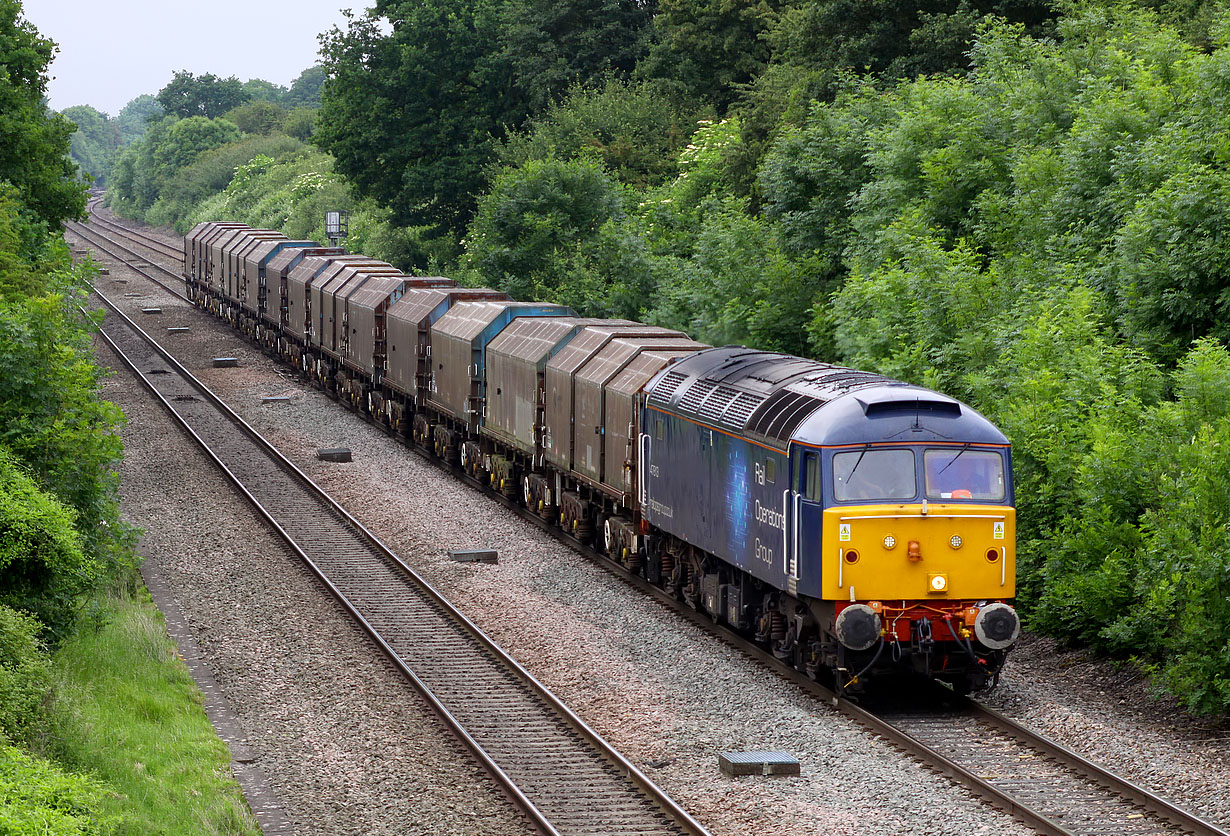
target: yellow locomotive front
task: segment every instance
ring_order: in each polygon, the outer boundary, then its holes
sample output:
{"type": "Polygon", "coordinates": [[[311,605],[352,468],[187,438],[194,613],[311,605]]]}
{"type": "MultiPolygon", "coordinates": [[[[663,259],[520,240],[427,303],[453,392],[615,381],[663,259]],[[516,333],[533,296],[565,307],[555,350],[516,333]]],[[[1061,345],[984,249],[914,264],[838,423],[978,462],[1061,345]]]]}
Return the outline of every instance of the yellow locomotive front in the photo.
{"type": "Polygon", "coordinates": [[[1015,509],[1012,503],[1010,456],[1007,444],[967,443],[896,444],[879,442],[833,448],[826,452],[832,486],[824,509],[820,540],[823,586],[821,598],[832,603],[833,633],[841,648],[843,685],[852,686],[871,673],[904,668],[947,681],[960,691],[982,688],[999,673],[1007,649],[1017,640],[1019,621],[1009,602],[1015,595],[1015,509]]]}

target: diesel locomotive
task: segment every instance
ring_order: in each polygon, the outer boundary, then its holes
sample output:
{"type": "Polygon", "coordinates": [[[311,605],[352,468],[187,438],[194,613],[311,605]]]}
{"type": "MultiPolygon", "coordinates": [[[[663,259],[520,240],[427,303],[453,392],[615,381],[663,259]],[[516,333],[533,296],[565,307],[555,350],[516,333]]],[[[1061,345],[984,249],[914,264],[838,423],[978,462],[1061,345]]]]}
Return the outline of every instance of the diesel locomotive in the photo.
{"type": "Polygon", "coordinates": [[[862,371],[744,347],[708,347],[677,331],[628,321],[581,318],[564,306],[518,302],[492,289],[457,287],[447,278],[406,276],[384,262],[238,224],[203,223],[185,237],[183,275],[192,303],[221,317],[344,403],[495,489],[717,620],[749,634],[810,676],[832,676],[843,691],[863,688],[883,676],[910,670],[945,681],[961,693],[993,682],[1020,630],[1015,609],[1015,516],[1009,442],[990,422],[966,405],[939,393],[862,371]]]}

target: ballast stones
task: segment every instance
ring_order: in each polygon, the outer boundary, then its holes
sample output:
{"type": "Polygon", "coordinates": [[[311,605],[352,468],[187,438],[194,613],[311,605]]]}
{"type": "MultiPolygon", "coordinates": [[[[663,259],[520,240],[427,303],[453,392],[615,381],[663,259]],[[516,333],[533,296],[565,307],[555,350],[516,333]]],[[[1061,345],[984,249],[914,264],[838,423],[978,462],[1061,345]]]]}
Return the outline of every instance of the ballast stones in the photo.
{"type": "Polygon", "coordinates": [[[318,448],[317,453],[318,460],[333,462],[348,462],[352,461],[352,451],[348,448],[339,447],[335,448],[318,448]]]}
{"type": "Polygon", "coordinates": [[[800,761],[785,751],[745,751],[743,752],[727,752],[719,754],[719,765],[723,773],[733,776],[756,775],[800,775],[800,761]]]}
{"type": "Polygon", "coordinates": [[[469,563],[485,563],[494,564],[498,563],[498,550],[489,549],[487,550],[451,550],[447,553],[451,559],[456,562],[469,563]]]}

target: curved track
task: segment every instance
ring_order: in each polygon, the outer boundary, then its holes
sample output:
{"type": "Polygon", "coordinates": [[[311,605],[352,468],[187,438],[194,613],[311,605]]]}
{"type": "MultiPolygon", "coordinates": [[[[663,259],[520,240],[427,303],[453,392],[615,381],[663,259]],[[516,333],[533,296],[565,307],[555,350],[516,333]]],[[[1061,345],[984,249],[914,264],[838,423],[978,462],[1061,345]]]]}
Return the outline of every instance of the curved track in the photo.
{"type": "Polygon", "coordinates": [[[425,458],[484,492],[535,525],[578,550],[712,634],[759,660],[849,717],[1026,824],[1049,836],[1158,836],[1162,834],[1193,834],[1197,836],[1230,836],[1228,832],[1180,809],[1160,796],[1126,780],[975,701],[944,693],[937,697],[932,683],[921,684],[912,707],[869,710],[845,699],[787,665],[762,648],[679,601],[506,498],[424,450],[414,447],[425,458]]]}
{"type": "Polygon", "coordinates": [[[705,830],[449,603],[278,452],[100,293],[96,294],[110,310],[101,331],[103,337],[203,447],[417,689],[542,834],[704,834],[705,830]]]}

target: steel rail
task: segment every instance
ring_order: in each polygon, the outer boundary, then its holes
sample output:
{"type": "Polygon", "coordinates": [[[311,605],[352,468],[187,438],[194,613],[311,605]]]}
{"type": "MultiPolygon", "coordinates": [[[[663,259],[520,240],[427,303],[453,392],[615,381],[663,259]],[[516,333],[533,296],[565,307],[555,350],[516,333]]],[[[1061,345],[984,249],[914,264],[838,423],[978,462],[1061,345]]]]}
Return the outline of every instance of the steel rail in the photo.
{"type": "MultiPolygon", "coordinates": [[[[153,237],[103,217],[96,212],[91,210],[89,224],[96,223],[120,235],[128,240],[152,250],[159,251],[161,255],[178,260],[182,262],[183,254],[182,250],[153,237]]],[[[93,210],[96,204],[92,202],[89,208],[93,210]]]]}
{"type": "Polygon", "coordinates": [[[105,235],[76,222],[68,222],[65,227],[73,234],[84,239],[89,244],[96,247],[152,281],[180,299],[187,301],[187,296],[176,287],[172,287],[116,252],[115,248],[125,252],[132,258],[169,276],[180,285],[183,285],[183,278],[178,274],[137,253],[105,235]]]}
{"type": "MultiPolygon", "coordinates": [[[[607,759],[626,778],[657,805],[682,833],[707,836],[705,829],[544,686],[373,535],[212,392],[100,292],[94,291],[120,319],[125,327],[137,335],[201,395],[265,453],[326,504],[399,570],[470,636],[533,691],[560,718],[607,759]]],[[[411,682],[442,719],[521,808],[542,833],[554,835],[560,833],[418,675],[405,664],[398,653],[341,590],[311,558],[218,455],[104,330],[103,337],[157,396],[174,417],[203,448],[345,608],[411,682]]]]}

